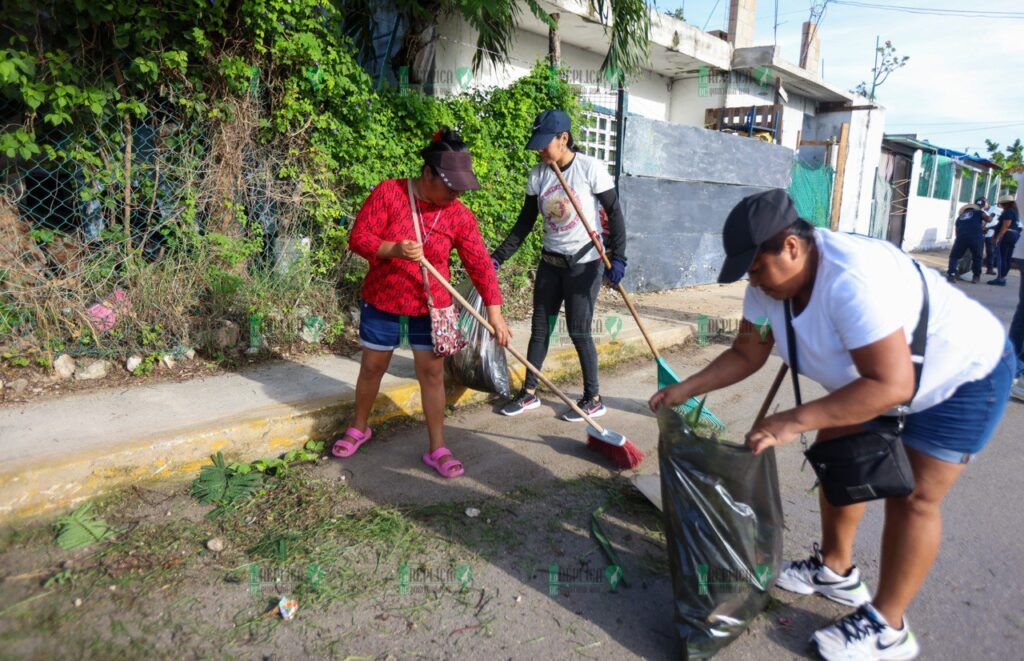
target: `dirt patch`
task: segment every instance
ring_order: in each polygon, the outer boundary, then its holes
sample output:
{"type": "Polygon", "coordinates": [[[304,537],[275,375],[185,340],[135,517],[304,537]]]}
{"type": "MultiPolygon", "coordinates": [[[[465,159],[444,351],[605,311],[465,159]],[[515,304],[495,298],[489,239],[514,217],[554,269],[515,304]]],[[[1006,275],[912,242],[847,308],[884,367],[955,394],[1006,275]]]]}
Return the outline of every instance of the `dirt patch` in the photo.
{"type": "Polygon", "coordinates": [[[248,503],[212,518],[179,487],[166,490],[132,489],[98,502],[97,513],[120,531],[115,539],[77,552],[61,551],[48,527],[6,532],[0,548],[1,639],[12,656],[60,657],[171,656],[186,648],[196,656],[399,656],[500,655],[504,658],[633,655],[664,657],[672,639],[670,616],[643,604],[667,603],[669,588],[660,518],[655,510],[621,478],[587,476],[481,500],[403,507],[369,503],[341,481],[316,478],[313,467],[291,469],[248,503]],[[618,554],[625,580],[613,589],[605,574],[609,562],[589,534],[593,511],[604,504],[601,521],[618,554]],[[285,594],[299,601],[296,619],[284,622],[276,612],[277,599],[285,594]],[[223,541],[224,550],[217,554],[205,546],[213,537],[223,541]],[[636,599],[637,592],[658,592],[657,598],[636,599]]]}

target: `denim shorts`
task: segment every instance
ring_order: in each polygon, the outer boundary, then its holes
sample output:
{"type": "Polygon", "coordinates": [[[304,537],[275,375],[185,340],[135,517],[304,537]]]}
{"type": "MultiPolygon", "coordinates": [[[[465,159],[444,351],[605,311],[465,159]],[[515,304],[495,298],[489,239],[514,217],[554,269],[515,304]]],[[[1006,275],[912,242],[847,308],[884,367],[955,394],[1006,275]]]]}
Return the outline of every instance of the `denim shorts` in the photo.
{"type": "MultiPolygon", "coordinates": [[[[1016,366],[1016,357],[1008,340],[1000,361],[989,374],[977,380],[961,385],[950,398],[925,410],[906,416],[902,438],[904,445],[943,461],[959,464],[971,461],[990,439],[1002,417],[1007,404],[1016,366]]],[[[884,418],[865,425],[871,427],[887,424],[884,418]]]]}
{"type": "Polygon", "coordinates": [[[400,346],[406,339],[413,350],[433,351],[430,315],[410,316],[393,314],[381,310],[364,301],[360,301],[360,319],[359,334],[361,346],[368,349],[382,351],[392,351],[400,346]],[[403,329],[403,318],[407,320],[407,328],[403,329]],[[403,330],[407,337],[403,337],[403,330]]]}

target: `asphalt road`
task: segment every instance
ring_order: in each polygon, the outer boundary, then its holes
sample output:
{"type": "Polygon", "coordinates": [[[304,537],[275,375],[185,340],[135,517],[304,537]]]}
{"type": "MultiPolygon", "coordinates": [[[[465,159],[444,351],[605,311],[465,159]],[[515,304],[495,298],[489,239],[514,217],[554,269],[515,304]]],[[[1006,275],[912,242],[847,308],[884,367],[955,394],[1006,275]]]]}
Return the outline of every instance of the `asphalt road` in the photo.
{"type": "MultiPolygon", "coordinates": [[[[1024,544],[1020,541],[1024,530],[1024,458],[1020,450],[1024,437],[1024,404],[1012,400],[1000,425],[985,451],[969,466],[944,503],[943,546],[929,579],[908,612],[908,619],[923,648],[922,659],[1022,658],[1024,646],[1024,544]]],[[[583,428],[556,420],[562,404],[545,394],[545,407],[511,420],[483,407],[456,414],[449,419],[449,445],[466,464],[467,474],[454,483],[424,476],[418,457],[424,443],[422,427],[414,426],[388,433],[389,470],[405,479],[359,479],[360,462],[352,462],[353,486],[375,502],[439,502],[492,495],[569,478],[594,471],[594,460],[580,442],[583,428]],[[417,487],[410,491],[408,479],[416,479],[417,487]],[[405,447],[398,458],[393,450],[405,447]]],[[[671,637],[671,595],[668,580],[648,580],[643,589],[629,588],[616,597],[574,604],[547,596],[502,567],[500,559],[492,563],[503,578],[541,603],[532,627],[544,627],[554,613],[594,632],[604,644],[586,653],[590,658],[672,658],[680,652],[671,637]]],[[[743,636],[718,656],[723,659],[804,658],[809,634],[846,611],[818,596],[802,597],[775,590],[775,596],[784,604],[763,615],[743,636]]],[[[657,472],[657,427],[645,403],[654,388],[654,367],[648,360],[602,375],[602,392],[612,411],[601,421],[632,439],[649,457],[638,472],[657,472]]],[[[818,537],[817,496],[808,492],[814,481],[810,469],[801,471],[801,447],[795,443],[779,449],[778,460],[786,523],[785,550],[787,558],[804,558],[818,537]]],[[[729,436],[739,439],[752,420],[780,362],[774,356],[766,367],[748,381],[711,396],[707,404],[728,424],[729,436]]],[[[870,585],[877,581],[879,544],[883,519],[882,504],[873,503],[859,532],[855,558],[870,585]]],[[[1020,276],[1015,272],[1006,288],[960,283],[963,290],[986,305],[1008,325],[1016,303],[1020,276]]],[[[706,364],[724,345],[672,352],[665,358],[682,374],[706,364]]],[[[783,388],[778,401],[782,407],[793,405],[789,386],[783,388]]],[[[517,640],[490,640],[503,650],[517,649],[517,640]]],[[[362,470],[380,471],[372,449],[362,470]]],[[[806,399],[822,393],[807,383],[806,399]]],[[[576,398],[579,385],[566,387],[576,398]]],[[[533,652],[560,654],[553,648],[533,652]]],[[[941,255],[926,261],[942,262],[941,255]]]]}

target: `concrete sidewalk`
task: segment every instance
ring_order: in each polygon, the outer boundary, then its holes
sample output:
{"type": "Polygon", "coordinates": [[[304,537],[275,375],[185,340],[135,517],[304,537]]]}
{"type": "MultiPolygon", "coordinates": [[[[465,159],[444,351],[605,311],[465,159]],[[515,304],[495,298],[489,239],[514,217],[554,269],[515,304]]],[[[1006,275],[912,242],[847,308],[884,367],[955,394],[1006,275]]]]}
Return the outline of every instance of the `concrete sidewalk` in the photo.
{"type": "MultiPolygon", "coordinates": [[[[191,381],[95,391],[58,399],[0,406],[0,522],[60,510],[118,486],[154,479],[188,478],[218,450],[228,458],[251,459],[280,454],[312,438],[327,439],[337,432],[350,414],[359,364],[356,356],[323,355],[300,360],[269,363],[249,370],[191,381]]],[[[695,334],[701,316],[711,320],[711,330],[739,322],[745,282],[725,286],[711,285],[637,296],[635,303],[658,350],[683,344],[695,334]]],[[[650,354],[636,324],[615,293],[604,290],[594,319],[600,363],[609,365],[650,354]]],[[[411,351],[397,350],[374,409],[373,423],[421,414],[419,388],[415,379],[411,351]]],[[[562,321],[553,338],[544,371],[552,379],[570,379],[579,374],[578,361],[562,321]]],[[[453,405],[487,401],[487,394],[452,387],[448,400],[453,405]]],[[[515,346],[525,354],[530,330],[527,321],[512,324],[515,346]]],[[[568,382],[565,389],[571,397],[579,397],[579,383],[568,382]]],[[[520,380],[525,370],[509,355],[509,364],[520,380]]]]}

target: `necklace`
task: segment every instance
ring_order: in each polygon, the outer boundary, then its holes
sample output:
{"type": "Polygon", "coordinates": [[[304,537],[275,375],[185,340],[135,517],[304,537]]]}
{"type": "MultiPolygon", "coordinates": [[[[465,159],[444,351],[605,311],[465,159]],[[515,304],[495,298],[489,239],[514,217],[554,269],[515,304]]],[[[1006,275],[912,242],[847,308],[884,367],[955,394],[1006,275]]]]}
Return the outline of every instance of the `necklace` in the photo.
{"type": "MultiPolygon", "coordinates": [[[[423,234],[423,244],[425,245],[430,236],[437,224],[444,208],[439,208],[428,231],[425,222],[421,219],[420,221],[422,226],[423,234]]],[[[420,200],[414,189],[415,202],[418,210],[420,210],[420,200]]],[[[421,210],[418,216],[424,215],[421,210]]]]}

